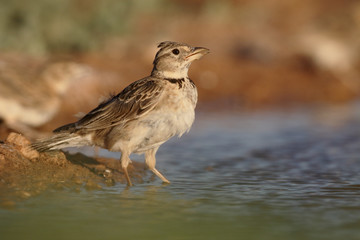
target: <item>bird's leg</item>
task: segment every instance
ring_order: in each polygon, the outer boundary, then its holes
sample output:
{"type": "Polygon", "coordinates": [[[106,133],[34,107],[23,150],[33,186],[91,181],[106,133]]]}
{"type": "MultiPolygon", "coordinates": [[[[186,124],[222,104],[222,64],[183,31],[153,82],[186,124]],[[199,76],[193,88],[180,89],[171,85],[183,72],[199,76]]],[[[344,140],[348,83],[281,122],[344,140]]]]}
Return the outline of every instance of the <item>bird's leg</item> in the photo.
{"type": "Polygon", "coordinates": [[[94,156],[95,158],[99,157],[100,148],[96,146],[94,148],[94,156]]]}
{"type": "Polygon", "coordinates": [[[165,178],[155,167],[156,163],[156,159],[155,156],[157,149],[158,151],[158,146],[157,148],[151,149],[145,152],[145,160],[146,164],[152,172],[156,175],[165,183],[170,183],[170,181],[165,178]]]}
{"type": "Polygon", "coordinates": [[[130,159],[128,154],[124,152],[122,152],[120,162],[121,160],[121,165],[123,169],[127,182],[128,187],[129,186],[133,186],[132,185],[127,169],[127,168],[130,162],[130,159]]]}

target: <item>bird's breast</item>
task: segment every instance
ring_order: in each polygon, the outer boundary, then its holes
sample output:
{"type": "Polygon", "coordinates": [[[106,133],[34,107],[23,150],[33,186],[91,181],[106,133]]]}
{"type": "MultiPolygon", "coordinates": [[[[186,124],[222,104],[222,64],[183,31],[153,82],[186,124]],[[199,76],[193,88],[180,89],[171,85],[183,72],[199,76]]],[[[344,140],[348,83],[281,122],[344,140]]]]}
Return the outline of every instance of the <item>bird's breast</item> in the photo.
{"type": "Polygon", "coordinates": [[[194,112],[197,101],[197,92],[196,87],[192,84],[186,80],[181,87],[179,84],[174,84],[167,88],[156,110],[160,116],[163,116],[163,121],[167,122],[169,128],[173,135],[181,135],[189,130],[195,118],[195,112],[194,112]]]}
{"type": "Polygon", "coordinates": [[[130,142],[129,145],[133,152],[137,153],[141,153],[149,149],[159,146],[170,138],[176,135],[180,136],[190,130],[195,118],[195,108],[197,100],[197,92],[195,87],[188,82],[184,82],[182,87],[179,88],[179,84],[175,84],[169,83],[165,88],[156,107],[140,118],[136,121],[129,122],[126,127],[126,129],[122,129],[121,133],[126,137],[120,137],[130,142]]]}

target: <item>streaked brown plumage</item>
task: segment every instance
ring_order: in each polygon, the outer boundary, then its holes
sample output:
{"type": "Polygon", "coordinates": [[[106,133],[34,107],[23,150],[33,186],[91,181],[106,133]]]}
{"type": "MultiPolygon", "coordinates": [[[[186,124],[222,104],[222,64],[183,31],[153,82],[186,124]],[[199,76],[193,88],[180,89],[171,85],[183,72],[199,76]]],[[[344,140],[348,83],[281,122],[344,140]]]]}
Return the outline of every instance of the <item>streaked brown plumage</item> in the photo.
{"type": "Polygon", "coordinates": [[[186,44],[167,41],[160,43],[154,62],[154,67],[150,76],[139,80],[131,84],[118,94],[105,101],[78,121],[61,127],[55,130],[55,134],[52,138],[36,142],[33,147],[41,151],[59,149],[72,146],[95,145],[114,151],[121,151],[121,165],[125,173],[129,185],[132,185],[127,172],[127,167],[130,162],[129,155],[133,153],[145,153],[145,160],[148,167],[164,182],[170,183],[155,167],[155,155],[160,145],[175,135],[181,135],[190,129],[195,117],[194,112],[197,100],[197,91],[195,85],[188,77],[187,73],[191,62],[202,57],[210,51],[205,48],[193,48],[186,44]]]}

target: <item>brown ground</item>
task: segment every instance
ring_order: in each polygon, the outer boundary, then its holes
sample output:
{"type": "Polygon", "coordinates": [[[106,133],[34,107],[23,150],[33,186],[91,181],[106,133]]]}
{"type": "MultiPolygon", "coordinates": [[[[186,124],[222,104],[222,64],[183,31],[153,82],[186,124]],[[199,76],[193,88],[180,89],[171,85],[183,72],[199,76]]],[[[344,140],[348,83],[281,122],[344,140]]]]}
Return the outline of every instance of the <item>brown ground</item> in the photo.
{"type": "MultiPolygon", "coordinates": [[[[5,142],[0,143],[0,207],[11,208],[15,206],[17,201],[30,198],[50,189],[55,189],[59,190],[66,189],[75,191],[100,189],[104,186],[110,186],[117,183],[126,184],[126,181],[122,171],[117,168],[119,160],[106,158],[93,158],[87,157],[81,154],[71,155],[66,155],[62,152],[56,151],[40,153],[29,148],[29,141],[19,134],[11,133],[5,142]]],[[[145,164],[134,162],[129,167],[129,173],[135,184],[143,182],[143,178],[146,174],[145,169],[145,164]]]]}

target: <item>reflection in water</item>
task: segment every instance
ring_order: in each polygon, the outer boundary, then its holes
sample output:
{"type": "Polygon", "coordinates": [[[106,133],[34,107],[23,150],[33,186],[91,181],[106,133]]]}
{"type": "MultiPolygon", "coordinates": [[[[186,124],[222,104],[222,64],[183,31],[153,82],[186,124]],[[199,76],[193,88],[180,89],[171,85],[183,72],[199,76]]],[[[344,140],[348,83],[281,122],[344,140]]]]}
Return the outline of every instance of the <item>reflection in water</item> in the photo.
{"type": "MultiPolygon", "coordinates": [[[[247,114],[211,113],[200,113],[191,132],[180,139],[174,139],[160,148],[158,155],[158,167],[173,183],[165,186],[157,179],[129,188],[119,184],[114,186],[106,187],[102,190],[76,192],[55,190],[25,202],[16,210],[1,210],[0,234],[8,239],[23,239],[30,235],[42,239],[59,239],[79,237],[89,239],[119,239],[123,238],[142,239],[326,239],[356,239],[360,234],[360,111],[358,105],[350,108],[305,112],[289,112],[285,113],[263,112],[247,114]]],[[[133,159],[137,160],[142,159],[134,154],[133,159]]],[[[100,152],[111,155],[115,153],[100,152]]]]}

